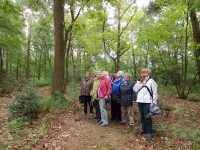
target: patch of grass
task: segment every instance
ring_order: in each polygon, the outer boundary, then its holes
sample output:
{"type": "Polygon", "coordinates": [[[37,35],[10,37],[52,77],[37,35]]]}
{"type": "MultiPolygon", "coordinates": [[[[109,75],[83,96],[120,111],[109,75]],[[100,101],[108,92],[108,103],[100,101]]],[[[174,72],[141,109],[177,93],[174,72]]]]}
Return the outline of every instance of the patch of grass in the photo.
{"type": "Polygon", "coordinates": [[[173,132],[174,134],[179,136],[185,139],[189,139],[192,143],[192,148],[195,150],[199,150],[200,148],[200,131],[192,121],[185,119],[187,120],[184,120],[186,124],[187,125],[183,126],[178,123],[174,124],[173,128],[173,132]]]}
{"type": "Polygon", "coordinates": [[[51,79],[39,79],[41,80],[37,80],[33,81],[33,84],[38,87],[48,86],[51,85],[51,81],[52,83],[51,79]]]}
{"type": "Polygon", "coordinates": [[[173,110],[174,114],[179,115],[181,114],[181,109],[179,105],[177,104],[176,103],[173,107],[173,110]]]}
{"type": "Polygon", "coordinates": [[[172,111],[173,108],[171,108],[173,107],[168,104],[163,104],[162,107],[163,110],[168,111],[172,111]]]}
{"type": "Polygon", "coordinates": [[[44,118],[39,122],[35,122],[35,125],[31,125],[28,118],[17,118],[13,119],[5,126],[5,130],[0,140],[0,145],[1,145],[0,149],[30,149],[31,147],[32,146],[46,134],[47,128],[48,123],[51,118],[51,117],[49,114],[48,116],[44,118]]]}
{"type": "Polygon", "coordinates": [[[198,102],[200,102],[200,94],[198,93],[193,93],[189,95],[188,98],[189,101],[198,102]]]}
{"type": "Polygon", "coordinates": [[[72,102],[67,100],[63,95],[57,94],[56,95],[50,96],[44,99],[39,102],[40,108],[40,112],[49,112],[55,110],[61,110],[70,106],[71,106],[72,102]]]}

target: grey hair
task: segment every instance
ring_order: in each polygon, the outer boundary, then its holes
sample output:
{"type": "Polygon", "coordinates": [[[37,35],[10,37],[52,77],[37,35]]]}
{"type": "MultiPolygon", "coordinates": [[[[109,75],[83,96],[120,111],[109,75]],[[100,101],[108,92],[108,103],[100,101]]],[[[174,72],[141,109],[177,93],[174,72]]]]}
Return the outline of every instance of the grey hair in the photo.
{"type": "Polygon", "coordinates": [[[116,72],[120,74],[122,75],[120,76],[124,76],[124,72],[120,70],[121,71],[116,72]]]}
{"type": "Polygon", "coordinates": [[[126,73],[125,72],[124,77],[127,76],[131,77],[131,74],[130,73],[126,73]]]}
{"type": "Polygon", "coordinates": [[[105,71],[104,69],[103,73],[107,76],[109,76],[109,75],[108,71],[105,71]]]}

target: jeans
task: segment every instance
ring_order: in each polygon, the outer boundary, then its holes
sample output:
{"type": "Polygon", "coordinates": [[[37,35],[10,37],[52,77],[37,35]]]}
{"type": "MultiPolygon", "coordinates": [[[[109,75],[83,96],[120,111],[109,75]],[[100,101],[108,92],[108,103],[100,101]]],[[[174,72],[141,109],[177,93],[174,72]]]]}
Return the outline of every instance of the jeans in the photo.
{"type": "Polygon", "coordinates": [[[96,111],[96,116],[100,122],[101,119],[101,116],[99,104],[99,100],[94,100],[95,107],[96,111]]]}
{"type": "Polygon", "coordinates": [[[146,118],[147,114],[151,113],[150,112],[149,109],[150,103],[138,103],[138,105],[141,117],[142,130],[146,132],[147,134],[152,135],[153,135],[152,123],[152,119],[150,118],[146,118]]]}
{"type": "Polygon", "coordinates": [[[90,113],[93,113],[93,105],[91,100],[91,96],[84,96],[84,113],[87,114],[87,109],[88,105],[90,109],[90,113]]]}
{"type": "Polygon", "coordinates": [[[102,98],[99,99],[99,104],[101,115],[101,122],[103,122],[103,124],[108,124],[108,120],[106,108],[106,100],[102,98]]]}

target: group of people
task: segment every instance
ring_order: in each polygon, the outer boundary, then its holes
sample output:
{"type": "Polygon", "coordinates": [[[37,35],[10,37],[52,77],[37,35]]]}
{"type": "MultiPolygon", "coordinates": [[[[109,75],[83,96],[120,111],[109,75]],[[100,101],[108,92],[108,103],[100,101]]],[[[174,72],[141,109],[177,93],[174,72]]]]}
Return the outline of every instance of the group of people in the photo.
{"type": "Polygon", "coordinates": [[[111,120],[118,122],[123,125],[128,124],[133,127],[134,123],[133,103],[138,103],[138,107],[140,112],[142,128],[139,132],[141,134],[146,134],[147,140],[151,140],[153,136],[152,121],[151,117],[146,117],[150,112],[149,107],[152,102],[157,104],[157,84],[150,75],[150,70],[146,68],[140,69],[140,79],[135,83],[130,80],[131,76],[130,73],[123,73],[123,71],[119,71],[114,75],[110,75],[106,70],[100,71],[95,71],[93,77],[90,77],[90,72],[87,71],[81,85],[81,90],[80,95],[83,96],[84,110],[84,114],[87,115],[88,113],[88,105],[89,107],[89,114],[93,114],[93,107],[95,107],[96,118],[100,126],[104,127],[108,126],[108,116],[106,108],[106,103],[110,101],[111,111],[111,120]]]}

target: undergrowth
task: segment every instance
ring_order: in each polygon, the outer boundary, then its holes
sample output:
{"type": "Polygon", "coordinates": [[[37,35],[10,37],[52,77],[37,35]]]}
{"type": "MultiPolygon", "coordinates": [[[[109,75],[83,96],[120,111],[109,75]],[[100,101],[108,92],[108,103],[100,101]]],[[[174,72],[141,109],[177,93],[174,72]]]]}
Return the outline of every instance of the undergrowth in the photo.
{"type": "MultiPolygon", "coordinates": [[[[57,94],[41,99],[36,98],[35,94],[36,92],[33,87],[27,87],[16,93],[16,95],[15,100],[20,102],[14,102],[8,107],[11,111],[12,116],[9,121],[5,126],[5,129],[2,135],[0,135],[0,149],[29,149],[34,145],[46,134],[50,120],[60,113],[60,112],[65,111],[73,104],[73,98],[76,94],[76,87],[72,86],[72,87],[68,88],[69,91],[67,95],[67,98],[63,95],[57,93],[57,94]],[[35,119],[31,120],[30,118],[32,111],[28,111],[33,107],[32,103],[27,103],[27,101],[36,101],[38,105],[37,105],[39,110],[37,116],[38,116],[36,120],[35,119]],[[28,113],[21,113],[23,112],[28,112],[29,115],[25,115],[28,113]]],[[[33,116],[35,116],[35,113],[33,113],[33,116]]]]}

